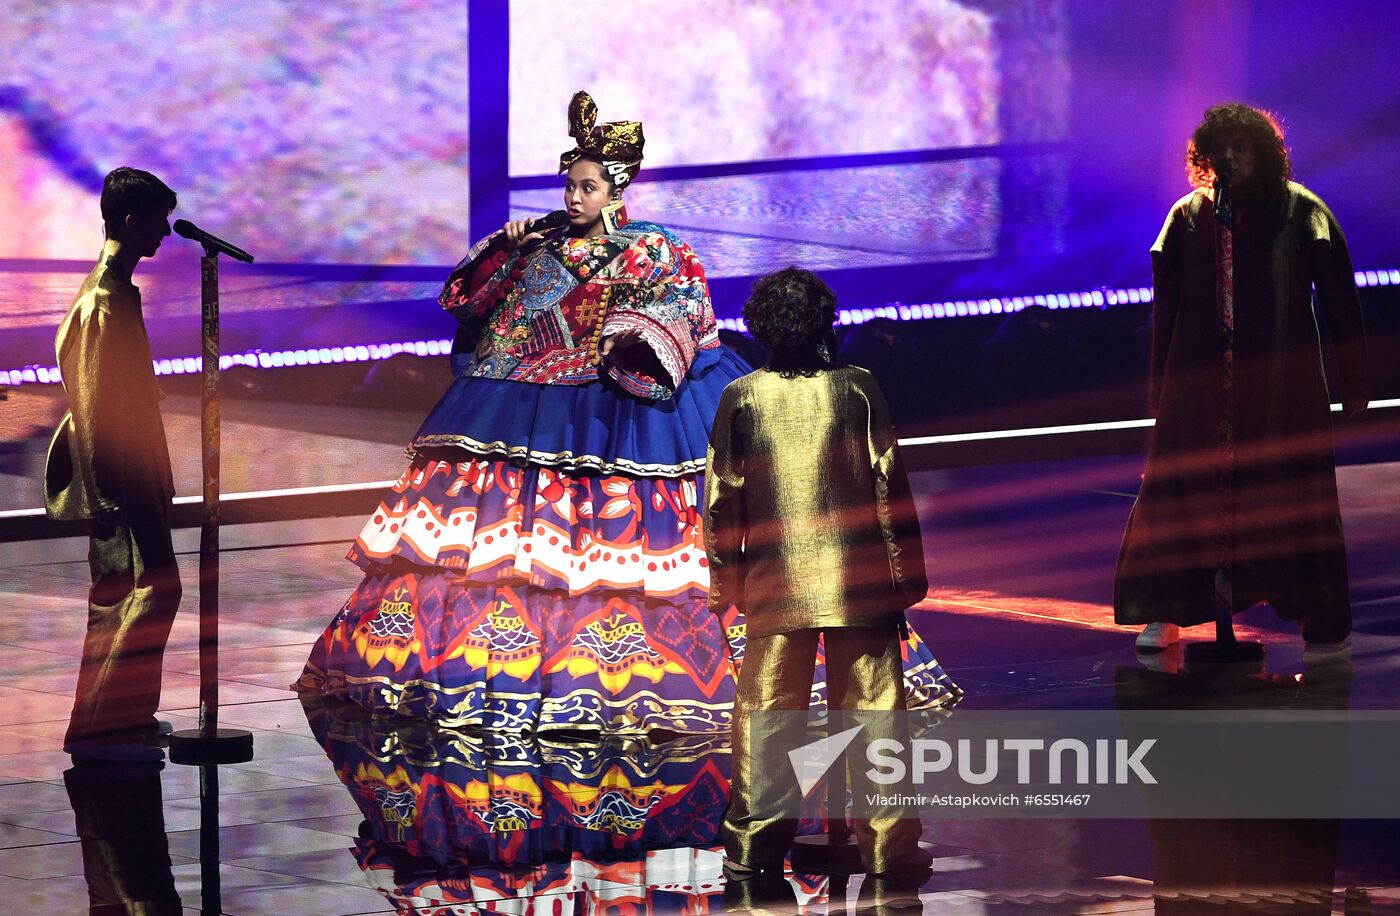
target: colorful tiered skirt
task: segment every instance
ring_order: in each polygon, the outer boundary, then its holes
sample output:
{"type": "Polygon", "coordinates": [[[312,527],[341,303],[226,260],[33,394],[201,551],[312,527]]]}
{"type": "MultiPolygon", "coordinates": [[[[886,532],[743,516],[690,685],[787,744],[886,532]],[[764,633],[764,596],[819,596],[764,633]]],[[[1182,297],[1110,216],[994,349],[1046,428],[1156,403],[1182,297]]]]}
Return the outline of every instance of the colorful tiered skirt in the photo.
{"type": "MultiPolygon", "coordinates": [[[[710,425],[723,387],[749,370],[730,350],[702,350],[673,399],[658,403],[631,398],[600,382],[582,386],[545,386],[480,378],[459,378],[431,413],[414,441],[416,457],[362,529],[348,553],[365,577],[316,643],[298,687],[355,702],[377,713],[429,718],[444,727],[524,733],[563,729],[626,734],[654,731],[717,733],[729,731],[735,666],[743,660],[744,625],[736,609],[718,617],[706,608],[708,577],[702,530],[703,469],[710,425]]],[[[910,707],[937,705],[957,692],[926,648],[914,636],[904,647],[910,707]]],[[[824,702],[824,672],[819,666],[814,700],[824,702]]]]}

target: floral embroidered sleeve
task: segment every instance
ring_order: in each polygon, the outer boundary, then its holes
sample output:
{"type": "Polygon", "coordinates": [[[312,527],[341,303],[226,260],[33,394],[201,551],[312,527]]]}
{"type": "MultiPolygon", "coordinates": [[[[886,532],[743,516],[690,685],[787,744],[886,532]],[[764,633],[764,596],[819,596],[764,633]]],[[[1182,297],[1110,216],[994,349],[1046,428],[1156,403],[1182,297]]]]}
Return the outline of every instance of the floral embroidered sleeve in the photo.
{"type": "Polygon", "coordinates": [[[650,231],[640,235],[606,270],[615,285],[602,331],[604,337],[621,333],[634,333],[646,344],[663,371],[658,377],[638,367],[612,363],[607,373],[625,389],[636,396],[657,400],[669,398],[686,376],[697,351],[718,345],[718,333],[703,267],[690,247],[665,231],[650,231]]]}
{"type": "Polygon", "coordinates": [[[454,341],[453,352],[472,349],[497,301],[494,297],[479,295],[493,275],[509,260],[511,253],[506,251],[486,252],[494,233],[475,245],[449,276],[439,297],[439,305],[456,319],[460,326],[454,341]]]}

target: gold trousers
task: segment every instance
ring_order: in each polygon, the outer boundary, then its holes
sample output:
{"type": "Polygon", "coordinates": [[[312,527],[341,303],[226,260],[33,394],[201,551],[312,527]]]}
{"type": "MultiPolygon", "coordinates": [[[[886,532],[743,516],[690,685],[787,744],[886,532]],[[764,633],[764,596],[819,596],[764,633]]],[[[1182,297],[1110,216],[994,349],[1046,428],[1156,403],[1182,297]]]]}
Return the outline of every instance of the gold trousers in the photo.
{"type": "MultiPolygon", "coordinates": [[[[795,839],[802,793],[787,753],[812,740],[806,732],[806,712],[809,707],[819,629],[806,629],[748,640],[738,681],[733,721],[732,796],[722,829],[727,856],[753,868],[779,867],[795,839]]],[[[827,628],[825,643],[829,706],[849,713],[867,729],[853,749],[880,736],[903,740],[903,719],[888,713],[906,708],[898,623],[879,626],[827,628]],[[859,716],[859,710],[876,714],[859,716]]],[[[868,873],[890,871],[915,850],[923,827],[917,819],[886,817],[855,820],[855,835],[868,873]]],[[[867,767],[862,764],[847,767],[850,788],[858,802],[877,792],[865,775],[867,767]]]]}
{"type": "Polygon", "coordinates": [[[155,499],[131,507],[116,525],[91,521],[89,560],[92,582],[89,598],[88,621],[67,742],[139,740],[156,728],[155,714],[159,704],[163,653],[182,592],[165,506],[155,499]]]}

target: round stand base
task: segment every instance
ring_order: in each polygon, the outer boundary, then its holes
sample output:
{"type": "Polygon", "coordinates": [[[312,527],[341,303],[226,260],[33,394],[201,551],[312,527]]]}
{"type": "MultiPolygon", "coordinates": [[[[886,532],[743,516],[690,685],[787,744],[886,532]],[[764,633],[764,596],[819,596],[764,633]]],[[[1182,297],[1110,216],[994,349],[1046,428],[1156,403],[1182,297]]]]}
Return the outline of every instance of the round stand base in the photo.
{"type": "Polygon", "coordinates": [[[1184,649],[1184,657],[1187,664],[1193,666],[1260,666],[1265,658],[1264,645],[1256,642],[1216,642],[1197,642],[1186,645],[1184,649]]]}
{"type": "Polygon", "coordinates": [[[253,736],[251,732],[239,729],[217,728],[212,735],[206,735],[198,729],[179,730],[169,734],[169,757],[172,762],[183,765],[231,764],[247,762],[253,759],[253,736]]]}
{"type": "Polygon", "coordinates": [[[790,853],[790,861],[794,872],[833,875],[847,875],[861,873],[865,871],[859,848],[853,839],[842,842],[835,842],[826,834],[797,837],[790,853]]]}

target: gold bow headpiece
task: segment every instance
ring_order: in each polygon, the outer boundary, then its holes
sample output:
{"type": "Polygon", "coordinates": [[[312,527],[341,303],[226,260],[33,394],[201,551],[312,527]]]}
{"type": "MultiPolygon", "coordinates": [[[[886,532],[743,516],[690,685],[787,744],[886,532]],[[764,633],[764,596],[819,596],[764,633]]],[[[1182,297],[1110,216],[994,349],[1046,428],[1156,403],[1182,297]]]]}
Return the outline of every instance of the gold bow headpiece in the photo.
{"type": "Polygon", "coordinates": [[[627,186],[640,170],[644,140],[641,122],[625,121],[597,124],[597,105],[587,92],[579,91],[572,98],[568,112],[569,132],[576,142],[575,147],[561,155],[559,172],[563,173],[574,163],[586,155],[601,159],[609,178],[619,190],[627,186]]]}

